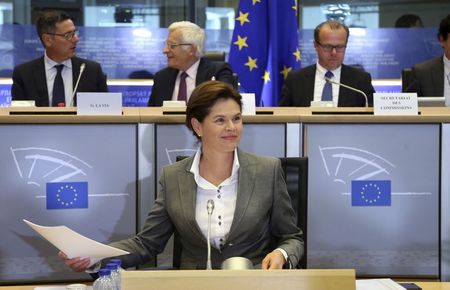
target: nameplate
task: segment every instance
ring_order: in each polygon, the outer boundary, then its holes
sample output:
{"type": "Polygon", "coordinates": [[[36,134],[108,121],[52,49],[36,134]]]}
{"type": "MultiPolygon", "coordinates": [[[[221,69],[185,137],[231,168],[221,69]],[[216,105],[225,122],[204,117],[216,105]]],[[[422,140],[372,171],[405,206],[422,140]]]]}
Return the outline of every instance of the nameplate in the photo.
{"type": "Polygon", "coordinates": [[[11,101],[11,107],[35,107],[35,101],[33,100],[13,100],[15,101],[11,101]]]}
{"type": "Polygon", "coordinates": [[[79,92],[81,93],[77,93],[77,115],[122,115],[122,93],[83,93],[79,92]]]}
{"type": "Polygon", "coordinates": [[[241,94],[242,98],[242,115],[256,115],[256,109],[255,98],[255,94],[253,93],[243,93],[241,94]]]}
{"type": "Polygon", "coordinates": [[[169,100],[165,100],[167,101],[163,101],[163,107],[167,108],[168,107],[186,107],[186,101],[182,101],[174,100],[176,101],[169,100]]]}
{"type": "Polygon", "coordinates": [[[416,93],[374,93],[373,97],[374,99],[374,115],[418,115],[418,102],[416,93]]]}

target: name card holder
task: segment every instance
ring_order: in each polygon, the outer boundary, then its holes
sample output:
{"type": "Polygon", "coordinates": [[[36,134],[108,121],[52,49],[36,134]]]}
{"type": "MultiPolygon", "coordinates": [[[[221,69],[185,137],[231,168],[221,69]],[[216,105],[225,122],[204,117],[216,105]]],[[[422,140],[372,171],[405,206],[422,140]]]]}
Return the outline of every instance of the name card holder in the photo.
{"type": "Polygon", "coordinates": [[[417,93],[374,93],[374,115],[418,115],[418,104],[417,93]]]}
{"type": "Polygon", "coordinates": [[[81,93],[77,93],[77,115],[122,115],[122,93],[100,93],[88,92],[84,93],[79,92],[81,93]]]}

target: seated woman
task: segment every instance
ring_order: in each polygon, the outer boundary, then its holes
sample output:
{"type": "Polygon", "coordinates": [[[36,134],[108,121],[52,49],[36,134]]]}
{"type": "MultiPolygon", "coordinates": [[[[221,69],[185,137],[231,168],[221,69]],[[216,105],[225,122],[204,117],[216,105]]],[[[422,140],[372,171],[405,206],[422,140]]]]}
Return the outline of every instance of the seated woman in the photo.
{"type": "MultiPolygon", "coordinates": [[[[220,268],[222,262],[228,258],[237,256],[249,258],[254,265],[260,265],[264,269],[281,269],[288,260],[295,267],[304,252],[302,234],[295,221],[295,214],[289,198],[279,159],[258,156],[242,151],[238,147],[243,128],[241,112],[242,108],[241,97],[230,85],[217,81],[208,81],[198,86],[193,92],[187,104],[186,117],[186,125],[199,140],[200,147],[194,156],[163,168],[160,179],[160,191],[141,231],[135,237],[110,244],[131,253],[120,257],[124,268],[144,264],[154,256],[162,252],[168,240],[174,231],[178,232],[182,246],[181,269],[205,269],[207,260],[207,243],[206,239],[208,223],[207,204],[210,199],[214,202],[210,240],[212,248],[211,253],[212,268],[220,268]]],[[[90,263],[89,258],[77,258],[69,259],[60,252],[67,265],[76,271],[84,271],[90,263]]]]}

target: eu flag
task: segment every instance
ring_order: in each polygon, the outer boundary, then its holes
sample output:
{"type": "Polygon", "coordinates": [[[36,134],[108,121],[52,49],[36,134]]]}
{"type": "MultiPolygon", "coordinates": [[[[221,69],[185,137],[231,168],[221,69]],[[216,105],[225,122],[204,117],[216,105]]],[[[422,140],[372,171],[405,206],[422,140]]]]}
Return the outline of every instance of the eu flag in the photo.
{"type": "Polygon", "coordinates": [[[352,180],[352,206],[391,206],[391,180],[352,180]]]}
{"type": "Polygon", "coordinates": [[[88,208],[88,182],[55,182],[53,183],[49,182],[46,186],[46,203],[47,209],[59,209],[88,208]]]}
{"type": "Polygon", "coordinates": [[[241,0],[239,6],[229,54],[229,61],[234,71],[238,75],[241,92],[254,93],[256,97],[256,105],[261,106],[278,106],[282,84],[290,71],[300,68],[300,52],[298,45],[297,0],[241,0]]]}

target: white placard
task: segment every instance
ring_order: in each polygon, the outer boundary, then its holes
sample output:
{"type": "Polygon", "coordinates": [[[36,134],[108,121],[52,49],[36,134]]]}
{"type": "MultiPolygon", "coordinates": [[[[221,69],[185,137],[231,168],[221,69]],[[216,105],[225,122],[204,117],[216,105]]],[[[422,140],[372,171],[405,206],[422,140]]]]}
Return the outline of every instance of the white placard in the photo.
{"type": "Polygon", "coordinates": [[[243,106],[242,109],[242,115],[256,115],[255,95],[254,93],[241,93],[243,106]]]}
{"type": "Polygon", "coordinates": [[[33,100],[15,100],[11,101],[11,107],[35,107],[35,101],[33,100]]]}
{"type": "Polygon", "coordinates": [[[417,93],[374,93],[373,97],[374,99],[374,115],[418,115],[418,106],[417,93]]]}
{"type": "Polygon", "coordinates": [[[81,93],[77,93],[77,115],[122,115],[122,93],[92,93],[94,92],[83,93],[79,92],[81,93]]]}

